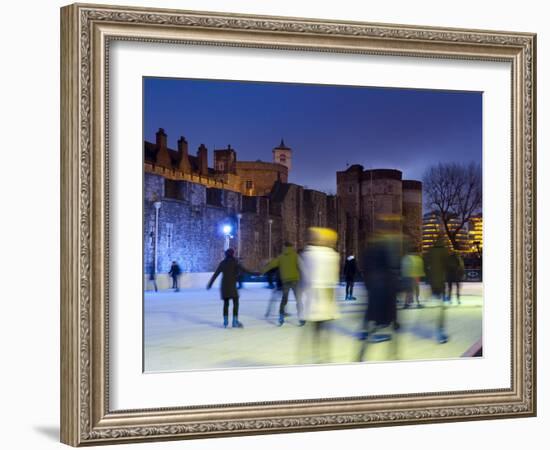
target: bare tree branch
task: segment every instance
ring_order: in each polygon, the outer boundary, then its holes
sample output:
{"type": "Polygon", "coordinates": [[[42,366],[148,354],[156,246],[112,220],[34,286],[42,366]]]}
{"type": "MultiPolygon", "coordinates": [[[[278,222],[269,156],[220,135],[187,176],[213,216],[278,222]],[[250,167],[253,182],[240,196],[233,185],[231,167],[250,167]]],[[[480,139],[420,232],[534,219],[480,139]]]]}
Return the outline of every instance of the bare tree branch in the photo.
{"type": "Polygon", "coordinates": [[[455,249],[458,249],[457,236],[473,216],[481,211],[482,205],[482,174],[480,165],[473,162],[468,164],[448,163],[440,163],[427,169],[423,178],[423,183],[426,205],[440,217],[445,232],[455,249]]]}

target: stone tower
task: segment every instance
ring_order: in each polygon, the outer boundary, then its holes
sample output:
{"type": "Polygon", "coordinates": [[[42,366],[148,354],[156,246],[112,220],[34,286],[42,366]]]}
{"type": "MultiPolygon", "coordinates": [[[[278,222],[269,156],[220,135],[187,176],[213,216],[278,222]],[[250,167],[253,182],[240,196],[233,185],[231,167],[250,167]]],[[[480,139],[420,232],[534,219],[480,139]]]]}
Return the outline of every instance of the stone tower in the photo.
{"type": "Polygon", "coordinates": [[[281,138],[281,143],[276,147],[272,150],[273,154],[273,162],[283,165],[287,168],[290,173],[291,168],[292,150],[284,144],[284,140],[281,138]]]}
{"type": "Polygon", "coordinates": [[[415,180],[402,180],[402,172],[394,169],[378,169],[366,170],[360,165],[352,165],[344,171],[337,171],[337,194],[341,211],[345,216],[345,241],[344,245],[346,254],[358,254],[366,245],[370,236],[377,231],[386,232],[390,230],[405,234],[410,242],[412,249],[419,251],[421,244],[422,218],[422,183],[415,180]]]}

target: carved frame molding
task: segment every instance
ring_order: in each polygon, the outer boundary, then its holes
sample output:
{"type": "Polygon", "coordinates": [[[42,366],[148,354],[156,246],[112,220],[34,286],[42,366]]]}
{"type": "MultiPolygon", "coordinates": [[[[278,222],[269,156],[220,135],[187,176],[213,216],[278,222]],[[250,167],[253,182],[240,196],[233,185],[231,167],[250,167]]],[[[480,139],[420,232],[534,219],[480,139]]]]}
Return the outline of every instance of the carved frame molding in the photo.
{"type": "Polygon", "coordinates": [[[61,336],[61,441],[74,446],[167,439],[191,438],[435,422],[529,416],[536,415],[536,309],[535,226],[536,214],[535,131],[536,38],[533,34],[319,20],[74,4],[61,9],[61,143],[62,223],[61,336]],[[416,57],[508,61],[512,66],[512,269],[512,384],[511,389],[296,401],[132,411],[109,411],[108,379],[109,320],[108,289],[108,113],[107,109],[109,46],[113,40],[126,40],[293,50],[412,56],[416,57]]]}

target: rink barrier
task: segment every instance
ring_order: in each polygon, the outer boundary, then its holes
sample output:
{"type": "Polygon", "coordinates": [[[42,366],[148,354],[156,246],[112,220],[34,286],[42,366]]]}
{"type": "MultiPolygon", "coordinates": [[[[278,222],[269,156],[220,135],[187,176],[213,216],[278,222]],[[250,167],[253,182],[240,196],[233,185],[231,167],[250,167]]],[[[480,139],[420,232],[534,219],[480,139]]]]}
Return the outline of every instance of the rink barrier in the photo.
{"type": "MultiPolygon", "coordinates": [[[[180,289],[190,288],[194,289],[205,288],[213,273],[214,272],[199,272],[195,273],[182,273],[179,277],[179,285],[180,289]]],[[[158,290],[167,290],[172,288],[172,277],[166,273],[159,273],[156,278],[158,290]]],[[[149,281],[149,275],[144,273],[144,290],[152,290],[153,288],[152,282],[149,281]]],[[[218,287],[221,279],[221,275],[212,286],[214,287],[218,287]]]]}

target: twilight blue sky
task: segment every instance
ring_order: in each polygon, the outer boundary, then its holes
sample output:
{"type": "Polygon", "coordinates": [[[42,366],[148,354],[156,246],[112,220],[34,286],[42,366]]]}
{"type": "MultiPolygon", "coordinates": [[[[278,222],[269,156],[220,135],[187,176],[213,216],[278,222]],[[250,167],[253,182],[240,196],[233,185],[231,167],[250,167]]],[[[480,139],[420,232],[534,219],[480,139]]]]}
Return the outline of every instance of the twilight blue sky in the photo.
{"type": "Polygon", "coordinates": [[[213,149],[231,146],[236,149],[238,160],[256,160],[271,161],[273,147],[277,146],[282,138],[293,151],[292,168],[289,181],[327,192],[336,192],[336,171],[345,170],[348,164],[361,164],[366,168],[393,168],[402,170],[404,179],[420,179],[427,166],[440,162],[482,162],[482,92],[469,92],[274,83],[151,78],[144,78],[144,139],[154,142],[157,128],[164,128],[168,136],[168,146],[175,149],[179,136],[185,136],[189,144],[189,153],[194,154],[202,142],[209,148],[209,166],[213,165],[213,149]]]}

